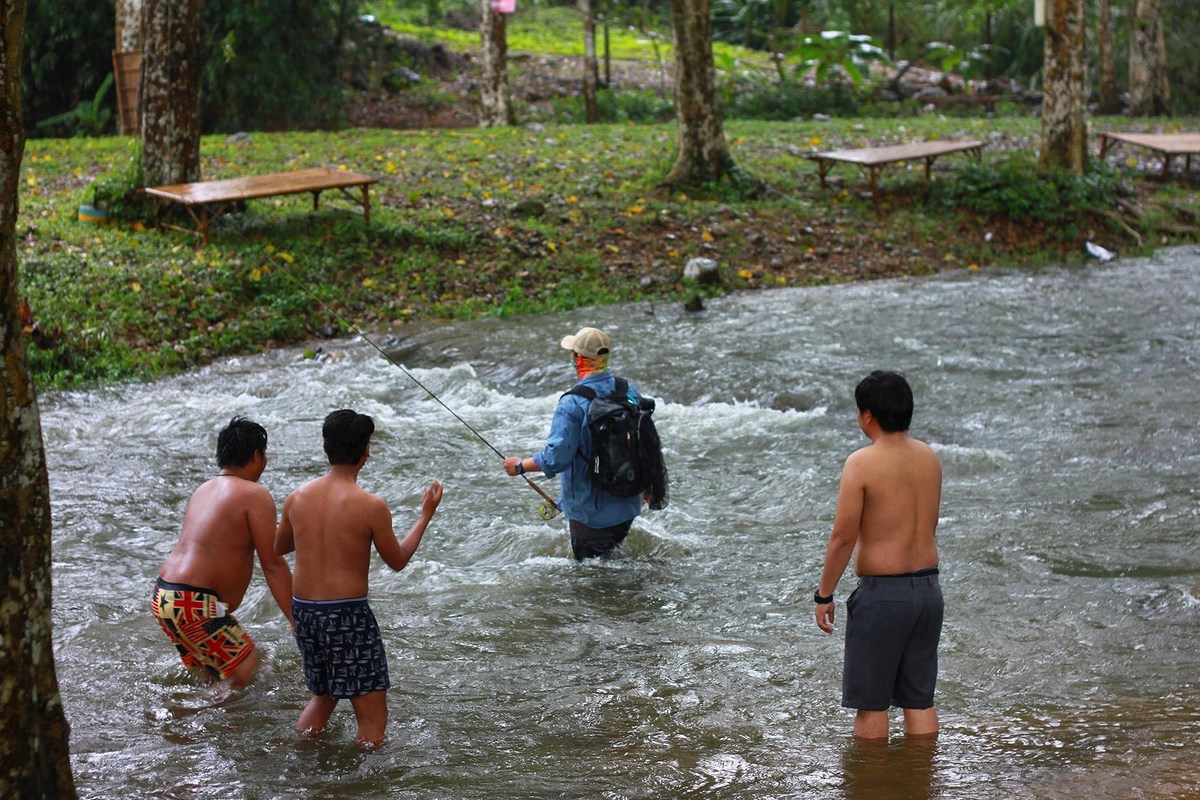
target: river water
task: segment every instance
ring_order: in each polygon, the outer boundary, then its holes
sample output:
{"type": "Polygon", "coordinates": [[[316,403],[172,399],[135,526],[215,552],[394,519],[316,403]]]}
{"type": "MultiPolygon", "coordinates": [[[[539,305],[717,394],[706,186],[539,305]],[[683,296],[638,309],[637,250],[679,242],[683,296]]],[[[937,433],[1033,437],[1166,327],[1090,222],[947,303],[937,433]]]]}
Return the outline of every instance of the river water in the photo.
{"type": "MultiPolygon", "coordinates": [[[[380,341],[418,378],[505,454],[529,454],[541,445],[557,398],[574,376],[558,338],[584,324],[599,324],[615,337],[613,367],[655,398],[672,478],[672,505],[637,522],[622,558],[578,565],[570,559],[564,520],[540,520],[536,494],[503,474],[499,458],[399,370],[360,341],[338,341],[309,361],[294,349],[235,359],[171,380],[44,397],[42,409],[53,496],[56,653],[80,795],[86,798],[1014,798],[1200,797],[1200,432],[1200,249],[1184,248],[1116,265],[977,273],[740,295],[710,301],[702,314],[646,304],[527,318],[433,325],[380,341]],[[279,503],[299,483],[321,473],[320,420],[342,405],[374,415],[379,429],[361,482],[393,505],[397,529],[408,530],[429,479],[447,486],[442,506],[411,566],[394,575],[376,559],[370,594],[387,643],[393,682],[388,741],[374,754],[358,751],[351,710],[343,703],[324,737],[304,741],[291,729],[308,696],[286,625],[257,573],[239,616],[271,659],[252,688],[224,699],[187,676],[147,611],[151,582],[174,541],[187,497],[213,470],[214,433],[236,412],[259,420],[270,430],[269,465],[262,481],[279,503]],[[839,707],[842,638],[816,629],[811,600],[834,510],[838,475],[846,454],[865,443],[855,424],[851,387],[875,367],[904,370],[916,390],[915,435],[932,443],[943,461],[945,482],[939,539],[947,607],[937,699],[944,729],[936,742],[864,746],[848,737],[853,713],[839,707]]],[[[854,580],[851,575],[838,587],[838,614],[854,580]]]]}

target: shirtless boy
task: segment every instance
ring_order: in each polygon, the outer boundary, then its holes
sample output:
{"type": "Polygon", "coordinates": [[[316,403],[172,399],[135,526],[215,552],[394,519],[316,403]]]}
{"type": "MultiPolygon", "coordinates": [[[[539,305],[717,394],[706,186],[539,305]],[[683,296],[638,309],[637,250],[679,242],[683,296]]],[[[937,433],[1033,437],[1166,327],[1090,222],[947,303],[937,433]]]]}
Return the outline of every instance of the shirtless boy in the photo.
{"type": "Polygon", "coordinates": [[[834,609],[833,594],[853,552],[859,584],[846,601],[847,613],[842,706],[858,709],[853,730],[855,737],[875,739],[888,737],[888,709],[894,705],[903,709],[906,736],[932,736],[938,732],[938,719],[933,699],[937,672],[937,650],[943,619],[943,598],[938,579],[938,554],[935,542],[941,495],[941,466],[931,447],[908,434],[913,408],[912,392],[904,377],[896,373],[875,371],[859,383],[855,391],[858,424],[872,444],[848,456],[843,469],[832,533],[827,547],[823,571],[815,596],[817,625],[826,633],[833,633],[834,609]]]}
{"type": "Polygon", "coordinates": [[[420,517],[402,541],[393,532],[391,513],[385,501],[358,486],[357,477],[369,456],[374,423],[371,417],[346,409],[330,412],[323,424],[324,449],[330,464],[328,473],[299,487],[286,498],[275,540],[275,552],[281,555],[296,551],[293,607],[296,640],[303,661],[306,684],[312,695],[295,728],[304,735],[322,731],[340,699],[350,699],[358,723],[357,742],[372,748],[383,740],[387,721],[386,691],[391,684],[380,630],[367,600],[372,545],[389,567],[400,572],[413,556],[442,497],[443,489],[436,480],[425,490],[420,517]]]}
{"type": "Polygon", "coordinates": [[[198,487],[187,504],[179,540],[160,569],[152,600],[152,611],[166,635],[175,645],[186,667],[205,670],[219,680],[230,680],[235,690],[250,683],[261,660],[256,645],[232,614],[240,605],[252,575],[256,552],[267,583],[277,604],[291,624],[291,574],[287,562],[274,552],[273,543],[276,515],[276,504],[267,490],[257,483],[266,465],[267,434],[261,425],[237,416],[219,433],[217,447],[219,474],[198,487]]]}

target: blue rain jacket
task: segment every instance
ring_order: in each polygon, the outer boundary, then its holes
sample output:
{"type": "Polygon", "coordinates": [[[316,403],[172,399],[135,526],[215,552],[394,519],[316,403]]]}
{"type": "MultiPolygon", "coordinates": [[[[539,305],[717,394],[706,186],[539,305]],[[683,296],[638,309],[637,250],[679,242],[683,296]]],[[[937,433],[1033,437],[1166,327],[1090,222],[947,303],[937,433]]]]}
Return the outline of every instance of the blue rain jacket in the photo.
{"type": "MultiPolygon", "coordinates": [[[[590,401],[578,395],[568,394],[560,398],[551,422],[551,429],[544,449],[532,457],[547,476],[559,475],[561,495],[558,501],[560,508],[567,517],[594,528],[610,527],[635,518],[641,513],[642,495],[626,498],[616,497],[592,486],[589,475],[589,456],[591,449],[591,436],[587,424],[587,411],[590,401]]],[[[615,389],[615,376],[607,371],[587,376],[575,384],[589,387],[599,396],[609,396],[615,389]]],[[[641,395],[630,382],[629,394],[636,399],[641,395]]]]}

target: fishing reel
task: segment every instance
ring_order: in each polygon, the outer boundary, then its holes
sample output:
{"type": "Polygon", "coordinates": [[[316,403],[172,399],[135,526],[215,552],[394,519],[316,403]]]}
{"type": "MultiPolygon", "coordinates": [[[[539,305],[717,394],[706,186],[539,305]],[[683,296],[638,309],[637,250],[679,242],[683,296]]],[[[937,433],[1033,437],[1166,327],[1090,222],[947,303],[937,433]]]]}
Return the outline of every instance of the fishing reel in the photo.
{"type": "Polygon", "coordinates": [[[559,510],[555,504],[547,502],[540,505],[538,512],[540,517],[546,521],[551,521],[557,517],[559,510]]]}

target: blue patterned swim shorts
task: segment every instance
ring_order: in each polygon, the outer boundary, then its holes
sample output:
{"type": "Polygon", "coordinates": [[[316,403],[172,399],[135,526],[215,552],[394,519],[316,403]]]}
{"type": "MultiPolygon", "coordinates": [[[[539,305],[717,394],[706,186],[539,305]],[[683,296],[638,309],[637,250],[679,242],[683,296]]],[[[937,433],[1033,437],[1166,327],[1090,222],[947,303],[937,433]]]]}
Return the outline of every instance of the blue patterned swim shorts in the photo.
{"type": "Polygon", "coordinates": [[[376,619],[365,597],[344,600],[314,601],[293,598],[293,615],[295,626],[295,637],[302,659],[307,687],[313,695],[329,695],[336,699],[346,699],[389,689],[390,681],[386,656],[376,619]]]}

